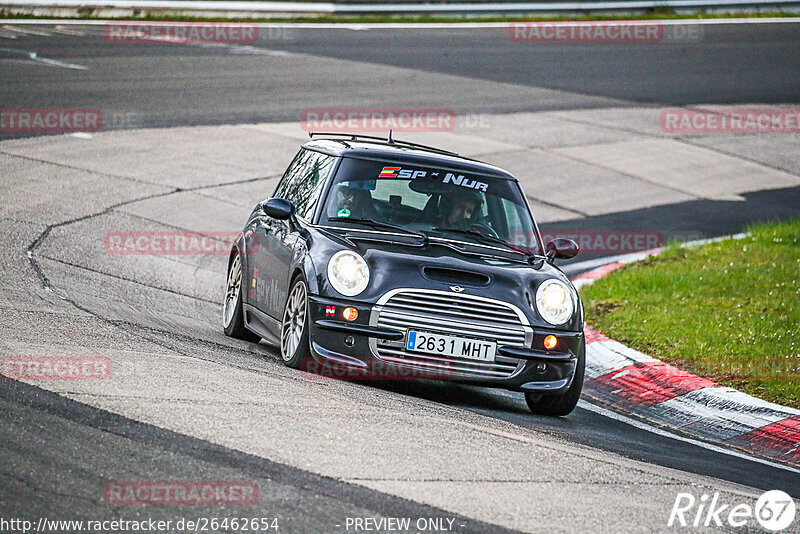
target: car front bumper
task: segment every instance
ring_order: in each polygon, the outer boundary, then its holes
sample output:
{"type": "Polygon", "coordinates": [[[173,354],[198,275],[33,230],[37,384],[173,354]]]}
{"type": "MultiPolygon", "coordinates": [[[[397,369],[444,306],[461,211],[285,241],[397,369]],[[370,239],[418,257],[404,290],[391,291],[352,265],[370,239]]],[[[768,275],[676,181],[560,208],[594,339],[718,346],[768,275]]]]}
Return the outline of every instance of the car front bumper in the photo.
{"type": "MultiPolygon", "coordinates": [[[[568,332],[530,326],[523,346],[511,346],[498,342],[497,355],[498,365],[492,365],[456,358],[430,356],[404,352],[405,342],[409,328],[387,327],[375,324],[375,305],[342,299],[333,299],[309,295],[310,345],[314,360],[307,370],[339,378],[362,380],[404,380],[411,379],[446,380],[534,393],[557,394],[567,389],[573,380],[580,348],[583,342],[583,332],[568,332]],[[543,340],[548,335],[555,335],[559,341],[553,350],[544,349],[543,340]],[[358,317],[352,321],[345,320],[342,313],[347,306],[358,310],[358,317]]],[[[426,330],[447,335],[454,335],[445,328],[439,327],[426,330]]],[[[493,340],[489,335],[482,339],[493,340]]]]}

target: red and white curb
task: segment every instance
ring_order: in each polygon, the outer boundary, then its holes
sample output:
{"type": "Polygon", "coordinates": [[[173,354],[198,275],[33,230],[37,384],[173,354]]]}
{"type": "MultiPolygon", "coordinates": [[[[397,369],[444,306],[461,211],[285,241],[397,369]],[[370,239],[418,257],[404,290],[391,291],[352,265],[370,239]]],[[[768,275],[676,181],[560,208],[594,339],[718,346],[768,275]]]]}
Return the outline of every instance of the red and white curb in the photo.
{"type": "MultiPolygon", "coordinates": [[[[587,348],[585,393],[588,397],[617,411],[635,416],[657,426],[669,428],[702,441],[720,444],[795,467],[800,467],[800,410],[782,406],[761,400],[729,387],[725,387],[660,361],[609,338],[587,325],[585,329],[587,348]]],[[[577,289],[589,284],[626,264],[660,253],[662,248],[650,251],[617,257],[575,278],[573,282],[577,289]]]]}

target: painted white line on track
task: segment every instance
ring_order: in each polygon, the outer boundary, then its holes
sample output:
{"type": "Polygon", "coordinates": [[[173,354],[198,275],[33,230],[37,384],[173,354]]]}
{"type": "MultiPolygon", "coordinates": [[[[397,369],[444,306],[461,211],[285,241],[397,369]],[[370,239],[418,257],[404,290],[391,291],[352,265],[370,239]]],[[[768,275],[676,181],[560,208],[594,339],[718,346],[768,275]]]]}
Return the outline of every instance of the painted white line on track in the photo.
{"type": "Polygon", "coordinates": [[[296,54],[290,52],[279,50],[260,48],[248,45],[233,46],[229,51],[230,54],[237,55],[264,55],[276,57],[286,57],[295,56],[296,54]]]}
{"type": "Polygon", "coordinates": [[[23,56],[30,60],[48,65],[76,70],[88,70],[88,67],[76,64],[63,62],[39,56],[35,51],[22,50],[13,48],[0,47],[0,52],[7,52],[23,56]]]}
{"type": "Polygon", "coordinates": [[[223,43],[194,43],[188,42],[184,43],[180,43],[173,41],[165,40],[164,42],[170,44],[181,44],[187,46],[194,46],[202,48],[206,48],[227,49],[229,54],[236,55],[259,55],[277,57],[294,57],[302,55],[297,53],[274,49],[262,48],[250,45],[242,45],[223,43]]]}
{"type": "MultiPolygon", "coordinates": [[[[251,23],[236,21],[238,23],[246,23],[261,28],[330,29],[359,30],[380,29],[456,29],[509,28],[509,22],[421,23],[292,23],[287,22],[275,23],[251,23]]],[[[718,25],[741,24],[766,24],[787,23],[800,24],[800,17],[780,17],[776,18],[742,18],[720,19],[667,19],[642,20],[645,22],[658,23],[665,25],[718,25]]],[[[131,22],[146,25],[148,21],[126,21],[122,19],[88,20],[72,19],[0,19],[0,23],[18,25],[69,25],[102,26],[110,23],[131,22]]],[[[214,22],[219,25],[226,22],[214,22]]],[[[563,22],[569,25],[569,20],[563,22]]],[[[581,25],[579,21],[574,25],[581,25]]],[[[629,22],[620,20],[618,22],[629,22]]]]}
{"type": "Polygon", "coordinates": [[[63,62],[55,60],[48,58],[40,57],[34,53],[34,55],[30,57],[31,60],[45,64],[54,66],[64,68],[75,70],[88,70],[88,67],[82,65],[71,63],[63,62]]]}
{"type": "Polygon", "coordinates": [[[9,25],[4,25],[2,29],[13,31],[20,34],[27,35],[33,35],[37,36],[50,37],[52,33],[28,28],[17,28],[9,27],[9,25]]]}
{"type": "Polygon", "coordinates": [[[618,413],[612,410],[595,405],[583,399],[578,402],[578,407],[597,414],[632,426],[639,429],[664,437],[670,438],[687,443],[718,453],[724,454],[779,469],[800,474],[800,470],[789,466],[741,453],[737,451],[713,444],[679,435],[618,413]]]}
{"type": "Polygon", "coordinates": [[[73,36],[86,36],[86,32],[82,31],[75,30],[64,27],[62,25],[58,25],[53,29],[54,33],[73,36]]]}

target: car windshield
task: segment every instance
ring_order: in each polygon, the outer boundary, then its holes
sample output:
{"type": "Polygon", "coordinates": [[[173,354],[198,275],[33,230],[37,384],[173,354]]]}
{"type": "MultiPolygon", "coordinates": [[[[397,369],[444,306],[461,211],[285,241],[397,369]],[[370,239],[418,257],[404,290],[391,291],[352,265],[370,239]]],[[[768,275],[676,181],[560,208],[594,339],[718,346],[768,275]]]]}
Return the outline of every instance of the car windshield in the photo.
{"type": "Polygon", "coordinates": [[[366,228],[391,232],[390,224],[410,231],[444,239],[513,250],[530,254],[541,254],[539,242],[527,204],[516,181],[488,177],[456,169],[415,166],[344,158],[323,206],[320,222],[330,226],[366,228]],[[384,225],[370,225],[368,221],[375,221],[384,225]]]}

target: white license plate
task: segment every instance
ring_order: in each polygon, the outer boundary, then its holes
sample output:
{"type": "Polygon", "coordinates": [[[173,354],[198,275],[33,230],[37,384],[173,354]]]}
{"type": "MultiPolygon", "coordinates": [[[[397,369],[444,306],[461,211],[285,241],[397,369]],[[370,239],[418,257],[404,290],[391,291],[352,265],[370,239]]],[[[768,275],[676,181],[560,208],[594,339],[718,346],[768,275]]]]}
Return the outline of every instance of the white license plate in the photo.
{"type": "Polygon", "coordinates": [[[409,331],[406,343],[406,350],[456,358],[461,358],[492,362],[495,360],[497,344],[493,342],[458,337],[417,331],[409,331]]]}

